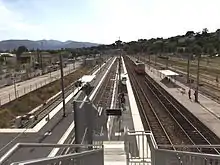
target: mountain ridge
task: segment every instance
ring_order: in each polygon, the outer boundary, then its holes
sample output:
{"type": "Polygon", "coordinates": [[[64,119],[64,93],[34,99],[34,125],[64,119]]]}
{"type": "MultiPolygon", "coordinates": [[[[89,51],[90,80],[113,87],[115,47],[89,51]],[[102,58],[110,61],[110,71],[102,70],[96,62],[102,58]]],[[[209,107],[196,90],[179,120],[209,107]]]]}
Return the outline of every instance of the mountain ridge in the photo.
{"type": "Polygon", "coordinates": [[[83,42],[68,40],[63,42],[58,40],[51,40],[53,39],[47,40],[37,40],[19,39],[9,39],[11,40],[6,40],[0,41],[0,50],[4,51],[7,50],[11,50],[16,49],[20,46],[24,46],[28,48],[29,50],[32,49],[54,50],[55,48],[55,50],[63,48],[77,48],[88,47],[97,46],[100,44],[87,42],[83,42]]]}

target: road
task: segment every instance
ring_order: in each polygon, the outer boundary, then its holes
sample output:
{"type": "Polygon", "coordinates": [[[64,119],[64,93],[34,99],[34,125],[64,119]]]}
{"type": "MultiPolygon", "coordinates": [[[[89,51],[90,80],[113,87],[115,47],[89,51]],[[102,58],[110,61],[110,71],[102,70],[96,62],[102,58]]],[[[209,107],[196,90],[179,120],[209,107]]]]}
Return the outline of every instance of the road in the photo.
{"type": "MultiPolygon", "coordinates": [[[[9,102],[30,92],[39,88],[56,80],[60,78],[60,70],[58,70],[47,74],[30,79],[22,82],[16,83],[15,87],[14,85],[13,85],[2,88],[0,88],[0,105],[3,105],[9,102]],[[16,89],[16,93],[15,95],[15,91],[16,89]]],[[[81,63],[80,62],[76,62],[75,65],[75,69],[73,64],[66,65],[68,66],[63,69],[64,71],[64,75],[66,75],[72,72],[79,67],[81,63]]]]}
{"type": "MultiPolygon", "coordinates": [[[[6,147],[3,150],[2,148],[11,141],[19,134],[15,133],[0,133],[0,157],[13,146],[17,143],[19,142],[34,143],[52,143],[56,144],[60,140],[63,135],[73,122],[74,116],[72,104],[73,98],[67,103],[66,104],[66,116],[64,119],[62,116],[62,110],[61,110],[37,133],[26,133],[20,134],[20,136],[10,144],[6,147]],[[51,135],[46,135],[46,134],[49,130],[51,131],[51,135]]],[[[48,156],[52,149],[50,148],[23,148],[25,149],[20,149],[18,153],[17,151],[8,161],[3,164],[7,165],[9,164],[13,161],[18,161],[23,160],[28,158],[29,159],[35,158],[46,157],[48,156]]],[[[91,83],[92,86],[96,87],[99,83],[105,73],[106,69],[108,68],[109,64],[106,64],[101,71],[97,76],[91,83]]],[[[74,134],[74,129],[73,129],[70,134],[67,140],[71,137],[70,136],[74,134]]]]}

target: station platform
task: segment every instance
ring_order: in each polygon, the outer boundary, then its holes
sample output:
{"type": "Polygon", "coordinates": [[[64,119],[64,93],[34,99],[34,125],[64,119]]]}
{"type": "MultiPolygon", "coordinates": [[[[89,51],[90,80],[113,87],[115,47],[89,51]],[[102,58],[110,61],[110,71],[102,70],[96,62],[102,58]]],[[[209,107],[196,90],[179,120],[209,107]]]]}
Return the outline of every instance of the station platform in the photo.
{"type": "Polygon", "coordinates": [[[172,79],[172,80],[175,84],[178,87],[173,88],[167,86],[163,83],[161,81],[164,77],[160,74],[158,70],[154,68],[147,65],[145,65],[145,70],[147,74],[151,77],[159,84],[168,92],[173,96],[184,106],[193,114],[205,125],[214,133],[220,138],[220,110],[219,112],[220,105],[216,102],[205,96],[199,93],[199,103],[196,103],[193,96],[194,90],[191,89],[191,100],[189,99],[188,94],[189,87],[188,87],[181,83],[177,81],[172,79]]]}
{"type": "MultiPolygon", "coordinates": [[[[146,131],[145,132],[136,102],[129,77],[127,75],[126,85],[127,89],[127,93],[125,96],[125,109],[120,117],[116,116],[113,117],[113,126],[111,128],[112,135],[110,139],[107,136],[109,129],[103,132],[101,131],[98,138],[95,136],[93,145],[83,144],[55,144],[43,143],[39,144],[33,143],[24,143],[20,146],[32,148],[41,145],[44,147],[60,148],[67,147],[73,151],[76,149],[80,152],[73,152],[69,154],[60,155],[24,161],[15,164],[24,164],[28,165],[39,164],[75,164],[79,164],[116,165],[134,164],[141,165],[179,165],[188,164],[201,165],[201,163],[212,164],[220,164],[220,158],[215,155],[209,155],[179,151],[172,151],[158,148],[152,132],[146,131]]],[[[188,108],[201,116],[204,114],[203,118],[209,111],[204,110],[199,104],[189,101],[187,95],[183,95],[177,88],[169,88],[162,84],[160,76],[157,75],[156,70],[149,71],[146,67],[146,72],[165,89],[177,98],[184,105],[191,103],[188,108]]],[[[93,105],[88,102],[84,103],[85,109],[90,110],[93,105]]],[[[20,149],[19,144],[17,147],[13,147],[8,153],[13,154],[15,150],[20,149]]],[[[122,57],[122,64],[124,71],[124,75],[128,74],[122,57]]],[[[10,155],[6,154],[2,159],[0,157],[0,164],[10,155]]],[[[193,145],[193,147],[201,148],[205,146],[197,146],[193,145]]],[[[101,125],[108,124],[101,121],[101,125]]],[[[209,112],[209,116],[215,116],[210,113],[209,112]]],[[[101,114],[105,115],[102,110],[101,114]]],[[[82,108],[77,112],[81,112],[82,108]]],[[[84,121],[88,119],[84,117],[84,121]]],[[[92,116],[94,120],[96,117],[92,116]]]]}

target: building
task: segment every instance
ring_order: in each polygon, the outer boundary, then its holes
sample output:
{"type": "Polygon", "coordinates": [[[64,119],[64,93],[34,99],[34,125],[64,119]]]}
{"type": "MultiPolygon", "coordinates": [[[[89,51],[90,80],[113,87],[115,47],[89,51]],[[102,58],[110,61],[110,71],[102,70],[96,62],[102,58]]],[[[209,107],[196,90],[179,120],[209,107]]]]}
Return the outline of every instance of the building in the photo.
{"type": "Polygon", "coordinates": [[[32,67],[43,67],[52,65],[52,63],[56,63],[59,59],[59,56],[55,54],[51,54],[48,52],[25,52],[21,54],[20,59],[21,64],[28,64],[32,67]]]}
{"type": "Polygon", "coordinates": [[[16,62],[16,55],[15,54],[7,53],[0,53],[0,57],[3,58],[3,65],[11,64],[15,64],[16,62]]]}

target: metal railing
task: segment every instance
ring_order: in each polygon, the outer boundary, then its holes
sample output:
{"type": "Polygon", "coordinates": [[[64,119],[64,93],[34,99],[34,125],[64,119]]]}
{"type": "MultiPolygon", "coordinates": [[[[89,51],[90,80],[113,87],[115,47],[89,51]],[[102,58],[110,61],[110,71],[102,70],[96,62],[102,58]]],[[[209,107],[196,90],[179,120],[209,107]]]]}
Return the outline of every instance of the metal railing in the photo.
{"type": "Polygon", "coordinates": [[[128,131],[130,132],[125,132],[125,148],[127,159],[127,164],[142,164],[151,163],[151,148],[155,148],[157,147],[155,142],[153,138],[153,136],[151,132],[135,131],[128,131]],[[151,143],[148,142],[150,141],[151,143]],[[151,147],[149,146],[152,145],[151,147]]]}
{"type": "Polygon", "coordinates": [[[102,145],[91,145],[71,144],[56,144],[36,143],[18,143],[13,147],[4,155],[0,158],[0,165],[52,165],[70,165],[68,164],[75,165],[73,164],[82,165],[87,165],[92,163],[90,162],[94,162],[94,164],[100,165],[104,165],[104,150],[102,145]],[[57,148],[66,148],[68,147],[73,149],[73,150],[77,148],[78,152],[74,152],[63,155],[60,155],[52,157],[46,157],[27,160],[13,160],[13,155],[19,150],[23,148],[46,148],[44,147],[57,148]]]}
{"type": "Polygon", "coordinates": [[[46,158],[33,160],[22,162],[18,162],[10,164],[13,165],[90,165],[91,163],[91,162],[97,165],[104,165],[103,149],[96,149],[98,150],[87,151],[81,152],[83,153],[78,153],[63,155],[50,158],[46,158]]]}
{"type": "MultiPolygon", "coordinates": [[[[152,133],[150,132],[139,131],[133,132],[129,131],[125,133],[125,148],[127,159],[127,164],[135,164],[168,165],[220,165],[220,155],[209,154],[193,152],[183,151],[177,151],[164,149],[160,149],[157,147],[172,147],[169,145],[164,146],[160,145],[157,145],[152,133]]],[[[208,148],[212,148],[219,149],[220,151],[220,145],[174,145],[175,148],[189,148],[187,149],[196,148],[202,148],[200,149],[208,148]]]]}
{"type": "MultiPolygon", "coordinates": [[[[34,81],[27,83],[30,85],[23,85],[22,87],[17,84],[14,84],[15,88],[15,90],[8,90],[11,92],[6,92],[6,93],[1,95],[0,98],[0,106],[1,106],[20,97],[28,93],[36,90],[59,79],[60,79],[60,73],[58,71],[54,71],[59,73],[53,73],[51,77],[51,73],[46,74],[48,75],[46,78],[46,75],[42,75],[41,78],[42,80],[37,81],[37,83],[34,81]],[[42,77],[43,76],[45,77],[42,77]]],[[[75,68],[71,68],[71,69],[66,68],[64,72],[64,76],[68,75],[68,74],[72,73],[76,70],[75,68]]],[[[32,78],[36,78],[38,77],[34,77],[32,78]]],[[[11,85],[13,85],[12,83],[11,85]]]]}

